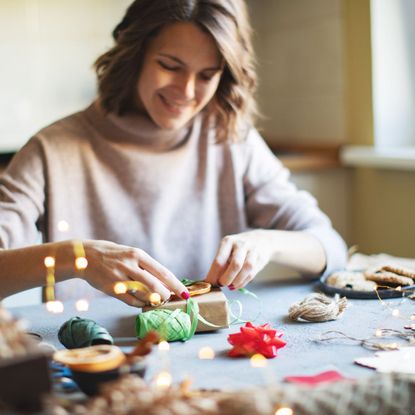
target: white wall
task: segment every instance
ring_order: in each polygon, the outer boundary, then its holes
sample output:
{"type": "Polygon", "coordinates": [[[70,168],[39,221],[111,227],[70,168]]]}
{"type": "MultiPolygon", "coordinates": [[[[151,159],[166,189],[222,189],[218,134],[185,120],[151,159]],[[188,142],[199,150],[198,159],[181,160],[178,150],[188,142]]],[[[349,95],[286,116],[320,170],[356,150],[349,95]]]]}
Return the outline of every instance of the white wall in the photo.
{"type": "Polygon", "coordinates": [[[345,122],[344,50],[342,0],[247,0],[253,22],[255,34],[255,44],[258,55],[259,71],[259,102],[264,118],[260,123],[272,141],[287,140],[294,143],[309,143],[314,142],[336,144],[346,141],[345,122]]]}
{"type": "Polygon", "coordinates": [[[14,152],[37,130],[55,120],[86,106],[95,95],[95,78],[92,66],[94,60],[112,44],[110,34],[131,0],[0,0],[0,53],[1,59],[0,74],[0,152],[14,152]]]}

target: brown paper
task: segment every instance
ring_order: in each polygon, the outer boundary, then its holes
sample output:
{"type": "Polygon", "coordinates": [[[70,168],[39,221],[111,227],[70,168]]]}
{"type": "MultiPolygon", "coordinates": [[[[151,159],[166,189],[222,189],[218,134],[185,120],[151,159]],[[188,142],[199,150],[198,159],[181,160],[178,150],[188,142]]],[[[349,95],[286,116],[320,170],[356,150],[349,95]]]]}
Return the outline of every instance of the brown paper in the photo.
{"type": "MultiPolygon", "coordinates": [[[[212,327],[207,325],[200,321],[199,320],[196,332],[212,331],[229,327],[229,314],[228,303],[226,297],[223,293],[220,288],[213,288],[209,293],[192,297],[199,305],[199,315],[212,324],[220,327],[212,327]]],[[[147,306],[143,308],[143,311],[153,310],[157,308],[167,309],[171,310],[180,309],[184,311],[186,310],[186,300],[177,300],[175,301],[170,301],[159,307],[155,307],[147,306]]]]}

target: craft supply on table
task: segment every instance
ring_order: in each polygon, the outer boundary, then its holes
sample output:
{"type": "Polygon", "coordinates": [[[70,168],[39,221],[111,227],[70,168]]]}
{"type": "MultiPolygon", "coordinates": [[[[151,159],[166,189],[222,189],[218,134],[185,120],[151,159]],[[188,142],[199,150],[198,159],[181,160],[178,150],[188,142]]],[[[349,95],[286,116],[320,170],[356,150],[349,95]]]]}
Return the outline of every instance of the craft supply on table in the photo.
{"type": "Polygon", "coordinates": [[[355,363],[361,366],[371,368],[383,373],[403,373],[413,375],[415,375],[415,347],[403,347],[398,350],[388,351],[382,351],[376,352],[374,356],[370,357],[364,357],[355,359],[355,363]]]}
{"type": "Polygon", "coordinates": [[[72,349],[85,347],[102,344],[113,344],[114,340],[107,330],[94,321],[76,316],[66,321],[60,328],[58,334],[59,341],[68,349],[72,349]]]}
{"type": "MultiPolygon", "coordinates": [[[[211,291],[212,287],[213,286],[209,283],[205,281],[196,281],[184,278],[185,279],[181,279],[181,282],[186,286],[189,293],[190,297],[206,294],[211,291]]],[[[179,300],[182,298],[175,295],[173,295],[171,299],[174,300],[179,300]]]]}
{"type": "Polygon", "coordinates": [[[356,343],[370,350],[397,350],[401,347],[407,345],[397,343],[396,340],[392,342],[385,342],[380,340],[381,338],[386,339],[402,339],[407,341],[411,344],[415,344],[415,334],[411,329],[407,329],[408,331],[401,331],[393,329],[377,329],[373,336],[363,339],[348,335],[340,331],[331,330],[321,334],[321,336],[314,341],[321,342],[332,342],[336,341],[341,342],[348,342],[352,344],[356,343]]]}
{"type": "Polygon", "coordinates": [[[153,345],[159,341],[159,336],[153,332],[149,332],[142,340],[138,341],[136,347],[129,353],[124,353],[117,346],[111,345],[99,345],[76,349],[65,350],[61,350],[55,353],[53,357],[55,361],[66,366],[70,369],[72,378],[78,385],[81,390],[88,395],[93,395],[99,392],[100,387],[103,383],[117,379],[121,376],[131,373],[136,374],[143,377],[147,367],[147,361],[145,357],[150,353],[153,345]]]}
{"type": "MultiPolygon", "coordinates": [[[[198,312],[200,317],[197,321],[196,332],[212,331],[221,328],[225,328],[229,327],[229,310],[227,298],[223,293],[220,288],[214,287],[207,293],[191,297],[191,300],[196,302],[198,306],[198,312]]],[[[168,310],[173,311],[178,309],[186,313],[187,305],[187,300],[172,300],[159,307],[155,307],[147,306],[143,307],[143,312],[159,310],[168,310]]],[[[181,316],[179,321],[186,320],[185,316],[181,316]]],[[[187,322],[184,321],[185,327],[189,327],[187,322]]]]}
{"type": "Polygon", "coordinates": [[[319,293],[314,293],[305,297],[304,299],[297,303],[292,304],[289,309],[289,318],[293,320],[305,320],[311,322],[322,322],[335,320],[341,316],[347,306],[347,297],[340,298],[339,295],[335,295],[334,299],[319,293]]]}
{"type": "Polygon", "coordinates": [[[322,383],[329,383],[341,381],[346,380],[352,380],[345,377],[339,372],[336,370],[330,370],[312,375],[288,376],[284,377],[285,382],[293,383],[302,384],[310,386],[314,386],[318,385],[322,383]]]}
{"type": "Polygon", "coordinates": [[[286,342],[281,339],[284,333],[274,329],[268,324],[256,326],[249,322],[245,326],[241,327],[239,332],[228,335],[228,341],[233,347],[228,353],[229,357],[251,356],[259,354],[267,358],[273,358],[277,356],[277,350],[285,346],[286,342]]]}
{"type": "Polygon", "coordinates": [[[157,331],[162,339],[166,341],[186,341],[193,337],[195,330],[195,325],[192,325],[191,316],[185,312],[179,309],[172,310],[161,308],[159,309],[151,310],[138,314],[136,320],[136,334],[137,338],[141,338],[151,331],[157,331]]]}

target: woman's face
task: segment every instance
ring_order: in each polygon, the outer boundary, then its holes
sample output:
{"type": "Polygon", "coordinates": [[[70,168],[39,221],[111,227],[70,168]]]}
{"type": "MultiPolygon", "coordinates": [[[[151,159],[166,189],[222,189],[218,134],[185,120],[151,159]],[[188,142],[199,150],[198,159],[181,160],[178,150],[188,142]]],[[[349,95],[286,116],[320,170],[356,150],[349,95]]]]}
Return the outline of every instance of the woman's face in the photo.
{"type": "Polygon", "coordinates": [[[157,36],[150,41],[145,54],[142,69],[139,76],[137,88],[138,92],[137,101],[139,109],[146,111],[152,119],[160,128],[175,130],[181,128],[204,108],[214,95],[217,89],[222,72],[222,60],[213,38],[191,23],[175,23],[162,29],[157,36]]]}

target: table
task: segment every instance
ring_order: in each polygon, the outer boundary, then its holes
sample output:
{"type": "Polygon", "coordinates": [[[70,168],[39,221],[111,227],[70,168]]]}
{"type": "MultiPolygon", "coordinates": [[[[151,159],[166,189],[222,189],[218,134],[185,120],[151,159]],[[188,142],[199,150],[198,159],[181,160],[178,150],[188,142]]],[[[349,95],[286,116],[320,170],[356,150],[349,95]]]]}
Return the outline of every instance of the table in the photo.
{"type": "MultiPolygon", "coordinates": [[[[171,371],[174,381],[179,381],[188,375],[193,381],[192,387],[226,389],[233,390],[280,380],[289,375],[308,375],[330,369],[337,369],[346,377],[357,378],[373,375],[373,371],[353,364],[355,358],[374,354],[358,345],[347,344],[343,342],[321,343],[315,341],[323,333],[330,330],[338,330],[355,337],[365,338],[374,335],[377,328],[402,329],[406,321],[392,316],[391,310],[385,307],[377,300],[349,300],[349,306],[339,320],[321,323],[292,322],[287,317],[288,309],[291,304],[300,300],[315,290],[313,283],[284,281],[276,283],[254,283],[248,288],[259,297],[260,301],[256,301],[248,296],[226,290],[225,293],[230,300],[239,299],[243,305],[243,316],[247,319],[254,318],[261,304],[261,314],[253,324],[269,323],[274,327],[284,332],[283,338],[287,343],[286,347],[279,350],[277,358],[268,360],[268,367],[266,377],[263,370],[252,368],[248,358],[231,359],[226,355],[231,346],[227,343],[227,335],[239,331],[240,325],[234,325],[227,329],[214,332],[196,334],[190,341],[172,343],[169,355],[171,371]],[[216,355],[215,360],[200,360],[197,353],[203,345],[212,347],[216,355]]],[[[62,349],[57,337],[58,329],[64,321],[76,315],[92,319],[106,328],[116,338],[134,337],[135,317],[139,310],[129,306],[114,298],[107,297],[92,300],[89,311],[81,313],[75,310],[74,303],[65,303],[65,311],[61,314],[49,314],[43,306],[31,306],[12,309],[13,314],[28,321],[30,325],[29,330],[40,334],[44,340],[62,349]]],[[[387,300],[391,307],[399,308],[401,313],[410,315],[414,310],[412,300],[406,299],[401,305],[402,299],[387,300]]],[[[150,362],[149,377],[160,363],[157,358],[150,362]]],[[[124,346],[129,344],[120,339],[115,343],[124,346]]]]}

